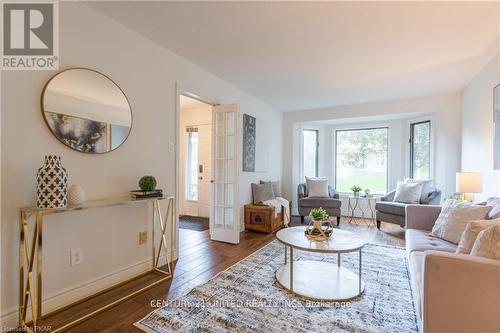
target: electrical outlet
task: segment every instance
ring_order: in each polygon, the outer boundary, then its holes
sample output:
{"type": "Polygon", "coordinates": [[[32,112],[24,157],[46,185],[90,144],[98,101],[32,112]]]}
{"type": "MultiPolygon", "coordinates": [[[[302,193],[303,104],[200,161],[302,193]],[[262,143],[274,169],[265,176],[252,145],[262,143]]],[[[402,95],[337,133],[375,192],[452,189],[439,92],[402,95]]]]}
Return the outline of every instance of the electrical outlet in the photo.
{"type": "Polygon", "coordinates": [[[145,244],[147,241],[147,231],[144,231],[139,233],[139,245],[145,244]]]}
{"type": "Polygon", "coordinates": [[[70,249],[70,264],[71,266],[75,266],[81,264],[83,261],[83,252],[82,248],[76,248],[74,249],[70,249]]]}
{"type": "Polygon", "coordinates": [[[175,150],[175,145],[173,141],[169,141],[168,145],[168,149],[169,153],[173,153],[175,150]]]}

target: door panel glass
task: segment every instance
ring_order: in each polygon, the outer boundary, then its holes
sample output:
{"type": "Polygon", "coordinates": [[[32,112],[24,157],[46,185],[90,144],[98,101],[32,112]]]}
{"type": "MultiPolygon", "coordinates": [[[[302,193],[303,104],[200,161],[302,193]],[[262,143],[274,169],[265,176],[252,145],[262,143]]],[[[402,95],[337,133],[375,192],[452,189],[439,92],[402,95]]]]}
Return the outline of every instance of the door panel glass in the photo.
{"type": "Polygon", "coordinates": [[[224,184],[214,184],[215,190],[214,200],[214,204],[217,206],[222,206],[225,204],[224,195],[224,184]]]}
{"type": "Polygon", "coordinates": [[[225,144],[226,138],[223,136],[217,136],[215,142],[215,158],[218,159],[222,159],[226,157],[225,154],[225,144]]]}
{"type": "Polygon", "coordinates": [[[233,175],[234,172],[233,167],[233,161],[231,160],[227,161],[225,161],[226,167],[226,181],[229,182],[234,182],[233,175]]]}
{"type": "Polygon", "coordinates": [[[233,204],[233,185],[231,184],[226,184],[225,187],[225,198],[226,196],[225,205],[228,206],[232,206],[233,204]]]}
{"type": "Polygon", "coordinates": [[[226,138],[227,143],[226,144],[226,158],[229,159],[233,159],[234,157],[234,136],[230,136],[226,138]]]}
{"type": "Polygon", "coordinates": [[[232,227],[234,223],[233,222],[233,209],[231,208],[225,208],[225,224],[224,222],[225,227],[232,227]]]}
{"type": "Polygon", "coordinates": [[[215,179],[213,179],[217,182],[220,182],[224,181],[224,169],[226,162],[227,161],[223,160],[219,159],[220,160],[215,160],[215,166],[214,175],[215,179]]]}
{"type": "Polygon", "coordinates": [[[225,135],[225,114],[223,113],[218,112],[216,113],[215,114],[215,121],[214,125],[215,129],[215,134],[216,136],[225,135]]]}
{"type": "Polygon", "coordinates": [[[224,208],[220,207],[214,207],[214,225],[217,227],[222,227],[224,224],[224,208]]]}
{"type": "Polygon", "coordinates": [[[198,132],[188,132],[187,162],[186,169],[186,199],[192,201],[198,201],[198,188],[199,190],[198,181],[198,132]]]}
{"type": "Polygon", "coordinates": [[[229,112],[225,114],[227,115],[226,125],[226,135],[234,135],[234,112],[229,112]]]}

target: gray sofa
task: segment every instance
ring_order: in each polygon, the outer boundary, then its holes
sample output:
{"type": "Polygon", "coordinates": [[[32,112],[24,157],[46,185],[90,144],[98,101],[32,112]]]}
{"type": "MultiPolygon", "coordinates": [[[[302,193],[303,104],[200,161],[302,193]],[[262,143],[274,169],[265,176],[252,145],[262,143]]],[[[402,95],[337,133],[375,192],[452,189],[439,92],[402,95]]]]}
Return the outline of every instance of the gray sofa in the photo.
{"type": "MultiPolygon", "coordinates": [[[[405,226],[406,214],[406,209],[407,203],[402,203],[394,201],[396,190],[393,190],[384,196],[380,198],[380,201],[376,203],[375,207],[376,211],[376,215],[377,227],[379,230],[382,221],[388,223],[397,224],[403,227],[405,226]]],[[[435,188],[429,195],[426,199],[421,201],[420,204],[425,205],[439,205],[441,200],[441,191],[435,188]]]]}
{"type": "Polygon", "coordinates": [[[331,186],[328,186],[329,197],[308,197],[308,191],[306,183],[301,183],[298,187],[298,208],[299,214],[301,218],[301,223],[304,223],[304,217],[309,215],[310,210],[313,208],[317,208],[321,207],[326,210],[330,217],[336,217],[337,225],[341,224],[340,223],[341,209],[341,203],[339,195],[331,186]]]}

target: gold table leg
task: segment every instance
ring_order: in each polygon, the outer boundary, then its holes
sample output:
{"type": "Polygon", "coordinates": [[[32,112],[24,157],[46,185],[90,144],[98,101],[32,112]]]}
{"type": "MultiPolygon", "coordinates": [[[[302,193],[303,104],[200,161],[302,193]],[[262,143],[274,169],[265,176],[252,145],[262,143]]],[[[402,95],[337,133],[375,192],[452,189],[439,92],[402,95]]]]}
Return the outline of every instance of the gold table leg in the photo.
{"type": "Polygon", "coordinates": [[[20,217],[20,234],[19,263],[20,267],[19,272],[19,324],[28,331],[37,332],[37,320],[41,319],[42,313],[42,232],[43,214],[40,212],[36,213],[34,229],[30,244],[28,243],[30,238],[29,231],[29,220],[33,214],[21,212],[20,217]],[[31,316],[32,328],[28,327],[28,309],[31,305],[31,316]],[[36,284],[35,286],[34,273],[35,255],[37,263],[36,284]]]}
{"type": "MultiPolygon", "coordinates": [[[[153,269],[164,273],[164,271],[159,269],[159,262],[160,256],[163,249],[166,256],[166,260],[167,270],[168,274],[172,274],[172,266],[171,268],[172,261],[171,259],[173,254],[171,251],[169,255],[167,248],[168,244],[166,239],[167,231],[167,222],[170,216],[171,223],[173,223],[173,205],[173,200],[169,199],[168,203],[167,208],[165,219],[162,217],[160,204],[159,200],[153,201],[154,209],[157,213],[153,215],[153,230],[156,221],[158,222],[161,232],[161,236],[159,245],[157,253],[153,252],[153,269]]],[[[172,252],[173,238],[173,233],[171,233],[171,250],[172,252]]],[[[155,240],[153,237],[152,241],[154,244],[155,240]]]]}

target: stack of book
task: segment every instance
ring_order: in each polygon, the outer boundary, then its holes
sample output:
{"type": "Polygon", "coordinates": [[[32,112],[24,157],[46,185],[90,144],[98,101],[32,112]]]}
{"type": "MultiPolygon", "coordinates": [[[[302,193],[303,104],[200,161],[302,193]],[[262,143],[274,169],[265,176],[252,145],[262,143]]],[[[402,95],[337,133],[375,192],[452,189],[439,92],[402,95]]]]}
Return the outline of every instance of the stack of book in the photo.
{"type": "Polygon", "coordinates": [[[163,195],[162,190],[160,189],[156,189],[151,191],[146,191],[138,190],[130,191],[130,194],[131,198],[136,199],[151,198],[162,197],[163,195]]]}

